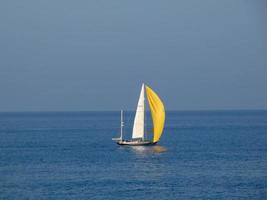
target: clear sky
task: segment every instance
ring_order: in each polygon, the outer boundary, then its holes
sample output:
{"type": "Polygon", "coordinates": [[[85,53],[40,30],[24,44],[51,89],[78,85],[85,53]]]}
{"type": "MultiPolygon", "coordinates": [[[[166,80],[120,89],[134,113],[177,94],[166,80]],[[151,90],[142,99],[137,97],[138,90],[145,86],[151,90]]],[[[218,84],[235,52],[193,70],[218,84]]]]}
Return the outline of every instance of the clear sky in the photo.
{"type": "Polygon", "coordinates": [[[117,110],[121,109],[134,110],[136,106],[142,82],[148,83],[159,94],[165,103],[168,110],[229,109],[267,109],[267,4],[265,0],[175,0],[171,1],[155,0],[41,0],[1,0],[0,5],[0,111],[66,111],[117,110]]]}

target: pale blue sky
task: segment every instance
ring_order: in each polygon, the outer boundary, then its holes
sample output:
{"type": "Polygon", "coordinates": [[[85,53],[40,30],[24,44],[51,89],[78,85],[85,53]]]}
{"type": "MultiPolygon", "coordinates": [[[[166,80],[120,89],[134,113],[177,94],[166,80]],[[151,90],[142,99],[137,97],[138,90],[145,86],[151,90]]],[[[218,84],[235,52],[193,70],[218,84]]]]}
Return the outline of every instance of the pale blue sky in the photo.
{"type": "Polygon", "coordinates": [[[0,2],[0,111],[65,111],[116,110],[123,109],[134,110],[136,106],[140,88],[143,81],[151,86],[161,97],[165,103],[168,110],[227,109],[267,109],[267,3],[263,0],[203,0],[176,0],[172,1],[152,0],[133,1],[123,0],[97,0],[93,1],[81,0],[72,1],[68,0],[28,0],[20,1],[5,0],[0,2]]]}

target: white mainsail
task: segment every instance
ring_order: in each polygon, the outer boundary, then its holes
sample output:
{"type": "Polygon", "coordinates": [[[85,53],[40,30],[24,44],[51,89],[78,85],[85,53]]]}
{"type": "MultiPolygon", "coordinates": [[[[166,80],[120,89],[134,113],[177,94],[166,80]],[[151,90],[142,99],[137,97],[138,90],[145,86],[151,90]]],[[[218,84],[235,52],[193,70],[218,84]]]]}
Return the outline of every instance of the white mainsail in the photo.
{"type": "Polygon", "coordinates": [[[135,116],[133,128],[132,137],[133,139],[138,138],[144,138],[144,122],[145,106],[144,89],[144,83],[142,86],[140,95],[139,99],[135,116]]]}

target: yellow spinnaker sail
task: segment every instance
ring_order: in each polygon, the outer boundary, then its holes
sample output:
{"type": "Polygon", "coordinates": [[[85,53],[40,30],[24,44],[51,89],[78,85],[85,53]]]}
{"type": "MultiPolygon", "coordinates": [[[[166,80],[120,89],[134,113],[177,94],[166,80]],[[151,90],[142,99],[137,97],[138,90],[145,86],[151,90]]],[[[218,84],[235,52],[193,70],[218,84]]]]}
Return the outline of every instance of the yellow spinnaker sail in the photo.
{"type": "Polygon", "coordinates": [[[146,92],[150,108],[152,117],[153,125],[153,131],[154,133],[153,142],[155,142],[159,141],[160,138],[164,127],[165,119],[165,111],[163,102],[162,102],[158,96],[150,87],[146,86],[146,92]]]}

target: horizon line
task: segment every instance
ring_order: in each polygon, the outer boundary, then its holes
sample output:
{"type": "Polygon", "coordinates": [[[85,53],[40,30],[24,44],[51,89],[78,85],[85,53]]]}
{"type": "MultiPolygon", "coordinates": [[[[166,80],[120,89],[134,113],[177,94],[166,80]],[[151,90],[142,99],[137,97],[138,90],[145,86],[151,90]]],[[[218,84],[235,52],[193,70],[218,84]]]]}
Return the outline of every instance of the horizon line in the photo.
{"type": "MultiPolygon", "coordinates": [[[[56,112],[58,113],[63,112],[61,113],[74,112],[111,112],[119,112],[122,110],[120,109],[116,110],[50,110],[46,111],[42,110],[38,111],[39,110],[29,111],[0,111],[0,113],[43,113],[52,113],[52,112],[56,113],[56,112]]],[[[179,109],[174,109],[166,110],[166,112],[202,112],[209,111],[207,112],[225,111],[267,111],[267,109],[266,108],[260,109],[230,109],[226,108],[228,109],[183,109],[177,110],[179,109]]],[[[137,110],[124,110],[122,111],[129,112],[134,112],[137,110]]],[[[147,109],[146,111],[148,111],[147,109]]]]}

